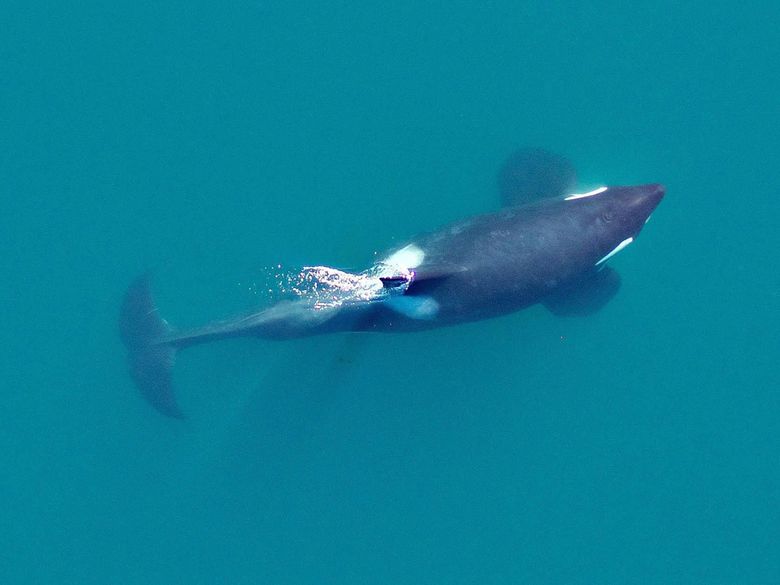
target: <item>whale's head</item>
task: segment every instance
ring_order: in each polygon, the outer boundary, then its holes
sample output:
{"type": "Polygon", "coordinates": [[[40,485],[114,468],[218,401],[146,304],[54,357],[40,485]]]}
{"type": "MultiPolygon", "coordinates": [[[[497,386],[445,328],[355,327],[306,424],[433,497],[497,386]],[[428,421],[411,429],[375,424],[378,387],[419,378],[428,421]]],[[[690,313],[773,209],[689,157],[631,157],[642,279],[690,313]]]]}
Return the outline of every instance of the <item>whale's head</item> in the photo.
{"type": "Polygon", "coordinates": [[[579,208],[578,216],[587,223],[581,227],[588,233],[588,241],[593,243],[600,258],[596,264],[600,264],[632,242],[640,232],[664,196],[665,190],[661,184],[649,184],[637,186],[604,187],[585,193],[571,195],[565,198],[566,202],[579,208]]]}

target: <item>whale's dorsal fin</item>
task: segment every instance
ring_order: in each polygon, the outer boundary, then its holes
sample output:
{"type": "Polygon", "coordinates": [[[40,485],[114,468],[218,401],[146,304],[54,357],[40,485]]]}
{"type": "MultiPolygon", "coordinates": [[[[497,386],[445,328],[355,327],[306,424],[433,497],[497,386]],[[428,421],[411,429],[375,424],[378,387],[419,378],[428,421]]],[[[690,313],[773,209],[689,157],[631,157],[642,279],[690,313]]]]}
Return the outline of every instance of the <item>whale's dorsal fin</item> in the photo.
{"type": "Polygon", "coordinates": [[[421,266],[415,273],[414,278],[405,292],[406,296],[424,295],[435,289],[443,282],[454,275],[465,271],[466,267],[447,264],[440,265],[435,265],[421,266]]]}
{"type": "Polygon", "coordinates": [[[502,166],[498,174],[498,185],[500,192],[502,206],[515,206],[543,199],[556,197],[567,194],[573,190],[576,182],[576,171],[571,162],[561,156],[539,148],[522,148],[510,155],[502,166]]]}

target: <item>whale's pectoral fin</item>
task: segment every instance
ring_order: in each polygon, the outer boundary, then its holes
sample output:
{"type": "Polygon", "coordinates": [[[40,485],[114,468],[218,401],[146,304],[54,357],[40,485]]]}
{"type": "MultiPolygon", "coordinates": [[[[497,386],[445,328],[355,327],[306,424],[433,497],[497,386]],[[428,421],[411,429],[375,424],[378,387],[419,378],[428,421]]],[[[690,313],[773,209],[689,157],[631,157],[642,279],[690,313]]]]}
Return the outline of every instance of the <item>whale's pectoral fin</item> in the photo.
{"type": "Polygon", "coordinates": [[[543,303],[553,314],[561,316],[584,316],[595,313],[608,303],[619,290],[621,283],[619,274],[610,267],[605,267],[585,277],[567,284],[556,290],[545,298],[543,303]]]}
{"type": "Polygon", "coordinates": [[[498,174],[498,184],[500,192],[502,206],[515,206],[543,199],[556,197],[570,193],[576,182],[576,171],[571,162],[559,155],[537,148],[522,148],[510,155],[502,166],[498,174]]]}
{"type": "Polygon", "coordinates": [[[400,295],[388,299],[383,303],[390,309],[408,318],[418,320],[427,320],[434,319],[438,313],[439,309],[439,304],[433,297],[426,295],[412,296],[400,295]]]}

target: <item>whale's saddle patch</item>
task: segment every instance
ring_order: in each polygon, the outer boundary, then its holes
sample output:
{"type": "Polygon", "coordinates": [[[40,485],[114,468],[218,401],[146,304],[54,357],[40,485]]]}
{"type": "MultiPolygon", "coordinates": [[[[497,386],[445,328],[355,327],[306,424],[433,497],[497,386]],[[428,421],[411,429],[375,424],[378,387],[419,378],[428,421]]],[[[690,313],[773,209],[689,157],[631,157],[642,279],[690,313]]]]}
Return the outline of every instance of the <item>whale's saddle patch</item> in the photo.
{"type": "Polygon", "coordinates": [[[411,319],[420,320],[431,320],[437,316],[439,309],[438,301],[427,295],[419,296],[400,296],[392,297],[384,302],[388,307],[394,311],[411,319]]]}

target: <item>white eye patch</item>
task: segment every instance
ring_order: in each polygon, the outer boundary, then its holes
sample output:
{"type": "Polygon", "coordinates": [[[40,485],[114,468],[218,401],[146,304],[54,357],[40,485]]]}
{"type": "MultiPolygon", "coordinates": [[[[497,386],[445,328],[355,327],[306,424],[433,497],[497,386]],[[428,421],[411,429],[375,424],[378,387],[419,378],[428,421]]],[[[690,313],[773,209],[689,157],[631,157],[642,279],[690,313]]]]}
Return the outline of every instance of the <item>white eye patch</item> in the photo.
{"type": "Polygon", "coordinates": [[[597,266],[603,263],[616,254],[622,250],[635,240],[633,237],[629,237],[620,243],[610,252],[601,259],[595,264],[597,266]]]}
{"type": "Polygon", "coordinates": [[[564,201],[565,200],[573,200],[578,199],[585,198],[597,195],[607,190],[609,187],[604,186],[585,193],[575,194],[565,197],[564,201]]]}

